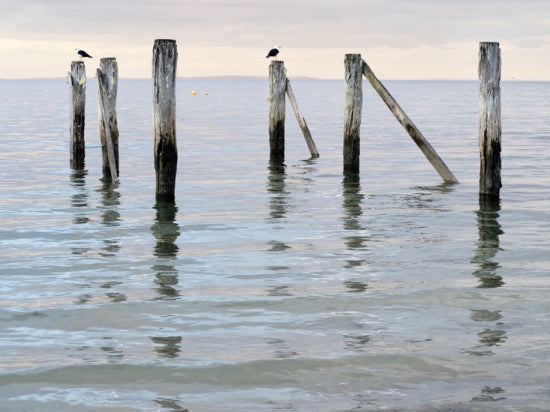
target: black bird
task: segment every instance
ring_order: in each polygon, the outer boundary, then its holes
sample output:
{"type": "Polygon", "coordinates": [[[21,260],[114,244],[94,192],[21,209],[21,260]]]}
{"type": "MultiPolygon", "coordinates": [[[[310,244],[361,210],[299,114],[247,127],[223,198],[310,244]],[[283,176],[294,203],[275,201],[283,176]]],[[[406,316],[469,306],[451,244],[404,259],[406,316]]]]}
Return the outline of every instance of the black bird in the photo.
{"type": "Polygon", "coordinates": [[[279,53],[279,46],[275,45],[274,48],[271,49],[266,56],[266,58],[268,58],[272,57],[272,58],[276,57],[279,53]]]}
{"type": "Polygon", "coordinates": [[[86,52],[86,51],[76,48],[75,50],[76,54],[80,56],[80,58],[91,58],[93,57],[86,52]]]}

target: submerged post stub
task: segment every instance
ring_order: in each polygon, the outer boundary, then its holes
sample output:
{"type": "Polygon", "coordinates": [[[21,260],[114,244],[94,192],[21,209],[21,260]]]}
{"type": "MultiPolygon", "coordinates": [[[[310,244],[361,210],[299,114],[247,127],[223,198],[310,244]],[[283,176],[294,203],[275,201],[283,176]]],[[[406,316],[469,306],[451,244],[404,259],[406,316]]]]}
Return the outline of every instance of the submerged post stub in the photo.
{"type": "Polygon", "coordinates": [[[152,64],[153,86],[153,116],[155,169],[156,173],[156,202],[174,202],[178,155],[177,147],[175,121],[176,117],[176,108],[175,85],[178,55],[176,41],[167,39],[157,39],[154,43],[152,64]]]}
{"type": "Polygon", "coordinates": [[[270,150],[270,160],[280,162],[284,161],[285,149],[285,96],[287,84],[284,62],[279,60],[273,60],[269,67],[269,93],[268,97],[269,107],[269,128],[270,150]]]}
{"type": "Polygon", "coordinates": [[[118,80],[118,65],[115,57],[109,57],[100,59],[100,67],[97,71],[98,88],[100,109],[99,126],[102,149],[103,164],[102,169],[104,178],[116,180],[119,174],[119,134],[117,122],[116,102],[117,98],[118,80]]]}
{"type": "Polygon", "coordinates": [[[77,170],[84,169],[85,161],[85,142],[84,138],[85,120],[85,101],[86,83],[85,66],[83,61],[73,61],[71,64],[70,81],[71,79],[72,97],[71,124],[70,128],[71,132],[70,149],[70,167],[77,170]]]}
{"type": "Polygon", "coordinates": [[[499,42],[480,42],[479,49],[479,65],[478,69],[479,79],[479,139],[480,161],[479,194],[494,199],[499,199],[501,184],[501,108],[500,91],[501,59],[499,42]]]}
{"type": "Polygon", "coordinates": [[[362,86],[363,62],[360,54],[346,54],[345,59],[345,95],[344,118],[343,157],[343,163],[344,173],[359,173],[360,159],[360,128],[363,96],[362,91],[362,86]]]}

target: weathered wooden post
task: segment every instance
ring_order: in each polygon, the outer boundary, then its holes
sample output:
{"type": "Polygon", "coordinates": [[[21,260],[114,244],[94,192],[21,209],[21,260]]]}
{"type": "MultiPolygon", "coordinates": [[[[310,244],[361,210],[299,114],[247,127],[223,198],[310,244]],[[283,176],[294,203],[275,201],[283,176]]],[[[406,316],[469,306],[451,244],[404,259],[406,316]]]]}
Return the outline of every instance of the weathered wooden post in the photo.
{"type": "Polygon", "coordinates": [[[84,138],[85,120],[85,99],[86,83],[85,66],[83,61],[73,61],[71,64],[71,70],[70,75],[72,91],[71,131],[70,152],[70,167],[77,170],[84,168],[85,160],[85,142],[84,138]]]}
{"type": "Polygon", "coordinates": [[[479,65],[478,69],[479,79],[479,135],[480,165],[479,191],[480,195],[498,199],[501,186],[501,112],[500,89],[501,60],[499,42],[480,42],[479,55],[479,65]]]}
{"type": "Polygon", "coordinates": [[[269,67],[269,79],[270,83],[268,100],[269,104],[269,127],[270,149],[270,157],[271,161],[276,161],[280,162],[284,161],[285,149],[285,92],[287,87],[286,74],[283,61],[273,60],[269,67]]]}
{"type": "Polygon", "coordinates": [[[178,54],[176,40],[158,39],[154,41],[153,54],[153,115],[155,167],[156,175],[156,202],[175,202],[175,188],[178,156],[175,125],[176,115],[176,108],[175,85],[178,54]]]}
{"type": "Polygon", "coordinates": [[[97,71],[98,88],[100,112],[99,127],[102,147],[103,161],[103,175],[105,179],[117,180],[119,173],[119,152],[118,145],[119,135],[117,123],[116,103],[118,83],[118,67],[116,58],[110,57],[100,59],[100,67],[97,71]]]}
{"type": "Polygon", "coordinates": [[[441,177],[447,183],[458,183],[458,181],[434,149],[393,97],[375,75],[367,63],[363,61],[363,73],[373,87],[399,122],[405,129],[416,144],[441,177]]]}
{"type": "Polygon", "coordinates": [[[343,151],[344,173],[359,173],[360,157],[360,128],[363,96],[362,91],[362,68],[363,62],[360,54],[346,54],[345,59],[345,95],[344,118],[344,130],[343,151]]]}
{"type": "Polygon", "coordinates": [[[288,97],[294,110],[298,123],[302,131],[312,158],[316,158],[319,157],[319,153],[314,142],[306,122],[304,118],[301,114],[299,110],[297,102],[290,84],[290,81],[287,77],[286,92],[288,97]]]}

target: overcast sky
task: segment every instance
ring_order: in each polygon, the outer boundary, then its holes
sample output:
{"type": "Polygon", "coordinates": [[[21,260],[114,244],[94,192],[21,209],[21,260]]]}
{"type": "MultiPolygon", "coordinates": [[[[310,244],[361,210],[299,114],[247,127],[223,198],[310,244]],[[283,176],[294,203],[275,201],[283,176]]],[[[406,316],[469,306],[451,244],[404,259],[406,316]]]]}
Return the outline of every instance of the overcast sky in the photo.
{"type": "Polygon", "coordinates": [[[80,47],[93,55],[94,59],[86,64],[88,77],[92,77],[101,57],[117,57],[120,77],[150,78],[153,41],[159,38],[176,39],[178,47],[178,76],[245,75],[266,76],[268,64],[265,54],[275,44],[282,45],[280,58],[284,60],[289,76],[305,76],[327,78],[343,78],[345,53],[360,53],[380,79],[477,79],[479,41],[499,41],[502,53],[502,79],[550,80],[550,0],[280,0],[276,1],[248,0],[0,0],[0,78],[64,77],[75,57],[73,48],[80,47]]]}

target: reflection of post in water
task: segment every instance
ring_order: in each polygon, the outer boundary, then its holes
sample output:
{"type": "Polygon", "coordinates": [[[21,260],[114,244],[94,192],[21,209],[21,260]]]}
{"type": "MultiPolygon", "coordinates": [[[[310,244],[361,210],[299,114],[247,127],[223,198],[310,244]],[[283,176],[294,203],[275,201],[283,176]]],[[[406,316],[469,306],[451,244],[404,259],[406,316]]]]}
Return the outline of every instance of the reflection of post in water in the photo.
{"type": "Polygon", "coordinates": [[[178,251],[178,247],[175,242],[180,233],[179,226],[175,221],[177,210],[176,204],[169,202],[165,203],[158,203],[155,205],[156,213],[156,217],[155,222],[152,228],[153,233],[157,241],[154,251],[154,255],[158,257],[175,257],[178,251]]]}
{"type": "Polygon", "coordinates": [[[108,336],[104,337],[103,336],[103,340],[106,344],[102,345],[101,348],[102,351],[106,352],[106,356],[110,361],[114,362],[118,362],[122,359],[124,358],[124,354],[122,350],[120,348],[113,344],[109,344],[109,343],[113,343],[113,338],[108,336]]]}
{"type": "Polygon", "coordinates": [[[479,278],[480,282],[479,287],[488,288],[500,287],[504,284],[502,277],[497,274],[497,271],[500,266],[495,257],[499,249],[499,237],[503,232],[498,221],[500,207],[498,199],[493,199],[482,195],[479,201],[480,208],[477,212],[477,219],[479,236],[475,253],[472,263],[478,264],[479,268],[474,271],[473,275],[479,278]]]}
{"type": "Polygon", "coordinates": [[[472,402],[494,402],[504,400],[507,398],[500,395],[506,391],[502,388],[497,386],[496,387],[484,386],[480,391],[480,395],[472,398],[472,402]]]}
{"type": "Polygon", "coordinates": [[[180,351],[180,345],[182,340],[182,336],[168,336],[164,337],[151,337],[151,339],[156,345],[155,350],[161,357],[172,358],[177,357],[180,351]]]}
{"type": "MultiPolygon", "coordinates": [[[[362,214],[362,209],[361,204],[365,196],[361,192],[360,178],[359,174],[353,173],[345,174],[342,182],[343,198],[343,209],[345,215],[343,219],[343,228],[346,230],[353,231],[357,233],[361,233],[364,229],[360,222],[359,218],[362,214]]],[[[349,249],[360,249],[364,248],[367,237],[360,234],[352,234],[344,237],[344,238],[349,249]]]]}
{"type": "Polygon", "coordinates": [[[180,295],[174,286],[178,284],[177,271],[172,261],[177,255],[179,249],[176,243],[176,241],[180,233],[179,225],[175,222],[177,210],[175,203],[171,202],[160,202],[155,205],[156,213],[156,217],[155,222],[151,228],[152,232],[156,239],[156,244],[152,253],[157,257],[166,260],[157,262],[152,268],[157,272],[155,282],[161,286],[156,291],[164,298],[174,298],[180,295]]]}
{"type": "MultiPolygon", "coordinates": [[[[71,185],[74,189],[74,192],[71,196],[71,205],[74,210],[73,224],[85,224],[89,222],[89,213],[90,213],[88,201],[89,194],[87,189],[85,179],[87,175],[87,170],[81,169],[73,170],[70,176],[70,181],[71,185]]],[[[79,255],[86,254],[90,249],[86,247],[71,247],[72,254],[79,255]]]]}
{"type": "Polygon", "coordinates": [[[158,398],[153,401],[162,407],[161,408],[170,410],[175,411],[180,411],[184,412],[189,411],[188,409],[183,407],[179,404],[179,400],[177,400],[166,398],[158,398]]]}
{"type": "Polygon", "coordinates": [[[494,354],[491,349],[495,347],[500,346],[506,342],[507,338],[506,331],[502,329],[503,325],[501,321],[502,316],[500,311],[478,310],[471,310],[471,315],[470,317],[473,321],[485,324],[485,328],[477,334],[479,343],[476,347],[469,351],[470,354],[478,356],[485,356],[494,354]]]}
{"type": "MultiPolygon", "coordinates": [[[[102,180],[103,184],[100,190],[101,194],[101,218],[104,225],[109,226],[119,226],[120,214],[118,210],[120,193],[116,189],[117,185],[112,183],[110,180],[102,180]]],[[[102,256],[113,256],[120,248],[119,239],[104,239],[105,246],[102,249],[102,256]]]]}
{"type": "Polygon", "coordinates": [[[275,338],[266,338],[265,340],[268,344],[273,346],[275,350],[273,354],[274,358],[279,359],[285,359],[292,358],[300,354],[293,350],[283,339],[275,338]]]}
{"type": "Polygon", "coordinates": [[[285,189],[286,171],[286,167],[283,163],[272,161],[269,162],[269,171],[267,187],[268,192],[272,195],[270,199],[270,218],[275,219],[284,218],[286,214],[288,204],[287,203],[288,192],[285,189]]]}
{"type": "Polygon", "coordinates": [[[120,214],[118,211],[120,193],[116,190],[116,186],[109,180],[102,180],[101,196],[102,212],[101,216],[103,224],[110,226],[119,226],[120,214]]]}
{"type": "MultiPolygon", "coordinates": [[[[285,164],[277,160],[271,159],[268,166],[269,173],[268,175],[267,190],[270,195],[270,208],[269,219],[275,222],[286,217],[288,202],[287,203],[288,193],[285,188],[286,172],[286,168],[285,164]]],[[[288,285],[271,285],[267,291],[268,295],[273,297],[286,296],[291,296],[288,285]]],[[[269,252],[282,253],[291,247],[283,242],[278,240],[272,240],[266,243],[270,247],[269,252]]],[[[289,267],[281,266],[273,266],[268,269],[276,272],[285,270],[289,267]]]]}
{"type": "MultiPolygon", "coordinates": [[[[499,200],[488,196],[481,195],[479,201],[479,209],[477,213],[478,233],[478,242],[472,262],[479,266],[473,273],[480,281],[479,288],[493,288],[502,286],[504,282],[497,272],[500,265],[495,259],[497,253],[499,249],[499,237],[503,232],[498,221],[500,207],[499,200]]],[[[477,356],[489,356],[494,354],[492,349],[505,343],[507,338],[506,331],[502,329],[501,315],[500,311],[493,311],[476,309],[471,312],[471,319],[476,322],[484,323],[484,329],[477,333],[479,344],[467,353],[477,356]]],[[[495,400],[482,389],[482,396],[477,396],[471,400],[495,400]]]]}
{"type": "Polygon", "coordinates": [[[89,222],[89,217],[85,213],[86,209],[88,206],[88,199],[89,195],[86,189],[85,178],[87,174],[87,170],[79,169],[81,170],[73,170],[70,177],[71,182],[71,186],[75,187],[75,191],[71,198],[71,204],[77,211],[80,207],[84,209],[80,213],[76,213],[74,218],[73,223],[77,224],[81,224],[89,222]]]}

